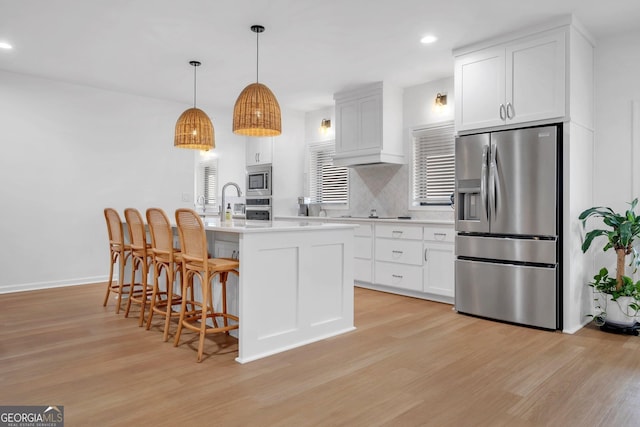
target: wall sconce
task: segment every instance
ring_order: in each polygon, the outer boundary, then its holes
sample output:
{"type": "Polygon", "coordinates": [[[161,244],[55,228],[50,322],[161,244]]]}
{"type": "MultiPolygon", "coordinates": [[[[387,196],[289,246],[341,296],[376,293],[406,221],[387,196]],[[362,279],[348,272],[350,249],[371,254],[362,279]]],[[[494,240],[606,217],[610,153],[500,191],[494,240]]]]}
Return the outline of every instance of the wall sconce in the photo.
{"type": "Polygon", "coordinates": [[[435,100],[435,105],[438,107],[443,107],[447,105],[447,95],[445,94],[437,93],[435,100]]]}
{"type": "Polygon", "coordinates": [[[320,127],[320,130],[322,134],[327,134],[329,130],[331,127],[331,120],[329,119],[322,119],[320,127]]]}

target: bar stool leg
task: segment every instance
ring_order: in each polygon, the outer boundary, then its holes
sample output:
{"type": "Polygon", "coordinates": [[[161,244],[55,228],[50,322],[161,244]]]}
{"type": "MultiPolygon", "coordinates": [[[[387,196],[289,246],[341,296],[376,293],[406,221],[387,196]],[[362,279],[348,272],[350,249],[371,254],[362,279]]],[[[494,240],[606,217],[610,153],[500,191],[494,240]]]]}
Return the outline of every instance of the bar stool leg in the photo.
{"type": "Polygon", "coordinates": [[[149,263],[148,259],[141,260],[142,268],[142,288],[141,305],[138,324],[139,327],[142,327],[144,322],[144,316],[147,300],[147,292],[149,268],[149,263]]]}
{"type": "Polygon", "coordinates": [[[106,307],[111,290],[113,280],[114,264],[117,258],[117,256],[114,252],[110,250],[110,265],[109,278],[107,286],[107,289],[103,304],[103,307],[106,307]],[[116,255],[115,257],[113,256],[116,255]]]}
{"type": "Polygon", "coordinates": [[[156,299],[158,294],[158,284],[159,280],[160,270],[162,270],[162,265],[154,262],[153,265],[153,287],[150,304],[149,315],[146,324],[146,330],[149,330],[150,328],[156,303],[156,299]]]}
{"type": "MultiPolygon", "coordinates": [[[[125,265],[128,256],[119,256],[119,277],[118,282],[119,280],[119,290],[118,294],[116,310],[116,314],[119,314],[120,306],[121,308],[122,297],[124,286],[125,265]]],[[[133,287],[131,284],[130,291],[133,287]]]]}
{"type": "MultiPolygon", "coordinates": [[[[202,298],[201,317],[201,321],[199,335],[198,362],[201,362],[202,359],[207,326],[206,321],[209,310],[212,310],[212,292],[211,285],[212,277],[210,277],[209,272],[205,271],[203,275],[202,288],[203,294],[202,298]]],[[[215,316],[213,319],[215,326],[215,316]]]]}
{"type": "MultiPolygon", "coordinates": [[[[187,300],[185,297],[189,279],[193,280],[192,274],[186,273],[184,268],[182,269],[183,274],[182,281],[183,281],[182,288],[183,296],[181,304],[180,314],[178,323],[178,327],[176,333],[174,341],[174,347],[178,346],[183,325],[186,310],[187,300]]],[[[191,293],[193,299],[193,289],[191,293]]]]}
{"type": "MultiPolygon", "coordinates": [[[[228,272],[224,272],[220,274],[221,291],[222,305],[222,312],[225,316],[223,316],[223,323],[226,328],[228,325],[228,320],[226,316],[227,313],[227,304],[226,285],[228,276],[228,272]]],[[[229,331],[225,331],[225,335],[229,335],[229,331]]]]}

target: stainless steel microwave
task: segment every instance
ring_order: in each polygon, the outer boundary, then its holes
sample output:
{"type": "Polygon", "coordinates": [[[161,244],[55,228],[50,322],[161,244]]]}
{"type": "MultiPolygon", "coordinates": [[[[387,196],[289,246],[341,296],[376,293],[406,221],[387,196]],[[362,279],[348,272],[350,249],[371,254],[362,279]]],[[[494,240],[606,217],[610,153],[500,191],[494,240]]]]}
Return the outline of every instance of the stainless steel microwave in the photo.
{"type": "Polygon", "coordinates": [[[246,196],[251,197],[267,197],[272,195],[272,167],[270,163],[269,165],[264,165],[248,166],[246,172],[246,196]]]}

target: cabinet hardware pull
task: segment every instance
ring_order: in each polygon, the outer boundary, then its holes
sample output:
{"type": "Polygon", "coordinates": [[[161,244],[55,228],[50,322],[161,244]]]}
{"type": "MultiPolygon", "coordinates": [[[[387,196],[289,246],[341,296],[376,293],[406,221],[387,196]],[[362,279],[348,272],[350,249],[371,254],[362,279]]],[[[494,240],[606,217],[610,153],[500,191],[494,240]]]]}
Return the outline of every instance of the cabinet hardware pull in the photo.
{"type": "Polygon", "coordinates": [[[392,277],[399,279],[401,279],[404,277],[401,275],[392,274],[392,277]]]}
{"type": "Polygon", "coordinates": [[[425,249],[424,252],[424,261],[427,262],[428,260],[427,256],[428,250],[429,249],[425,249]]]}
{"type": "Polygon", "coordinates": [[[434,239],[438,240],[442,240],[447,237],[447,233],[438,232],[434,232],[434,239]]]}
{"type": "Polygon", "coordinates": [[[399,231],[395,230],[393,231],[392,232],[392,237],[397,238],[395,237],[400,237],[403,233],[403,231],[399,231]]]}
{"type": "Polygon", "coordinates": [[[506,107],[506,117],[509,119],[513,119],[515,115],[515,112],[512,104],[509,102],[506,107]],[[511,114],[510,112],[511,110],[511,114]]]}
{"type": "Polygon", "coordinates": [[[499,111],[499,115],[501,120],[506,120],[507,113],[504,104],[500,104],[499,111]]]}

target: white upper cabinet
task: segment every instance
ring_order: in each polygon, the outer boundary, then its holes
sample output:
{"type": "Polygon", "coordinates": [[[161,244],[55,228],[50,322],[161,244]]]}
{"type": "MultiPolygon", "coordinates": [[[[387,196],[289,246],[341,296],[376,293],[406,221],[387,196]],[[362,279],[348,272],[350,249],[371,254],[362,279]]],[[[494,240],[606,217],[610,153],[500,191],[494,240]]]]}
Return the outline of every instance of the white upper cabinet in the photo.
{"type": "Polygon", "coordinates": [[[504,121],[500,116],[500,106],[504,106],[505,100],[505,53],[504,48],[493,48],[471,53],[455,59],[455,75],[454,80],[456,101],[455,106],[455,115],[456,129],[470,129],[503,125],[504,121]]]}
{"type": "Polygon", "coordinates": [[[249,166],[265,164],[270,164],[273,160],[273,137],[247,137],[246,148],[246,165],[249,166]]]}
{"type": "Polygon", "coordinates": [[[334,164],[339,166],[376,163],[404,163],[402,140],[402,91],[379,82],[353,90],[334,94],[336,118],[336,153],[334,157],[334,164]]]}
{"type": "Polygon", "coordinates": [[[456,101],[455,118],[457,131],[469,130],[552,119],[562,119],[566,114],[566,66],[566,28],[541,33],[514,41],[456,55],[455,60],[455,76],[454,80],[456,101]]]}

